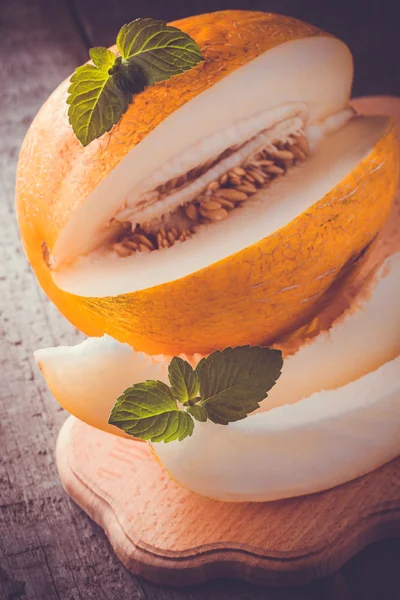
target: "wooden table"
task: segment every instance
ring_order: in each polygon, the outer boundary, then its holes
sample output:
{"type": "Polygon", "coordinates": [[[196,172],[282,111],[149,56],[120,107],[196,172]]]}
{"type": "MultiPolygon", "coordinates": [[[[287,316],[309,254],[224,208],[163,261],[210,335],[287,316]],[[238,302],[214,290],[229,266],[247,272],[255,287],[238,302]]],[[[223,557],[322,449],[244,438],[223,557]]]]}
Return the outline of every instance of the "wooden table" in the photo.
{"type": "Polygon", "coordinates": [[[116,559],[103,533],[66,496],[59,482],[54,461],[55,440],[65,415],[52,398],[32,359],[32,351],[40,346],[76,343],[82,337],[57,312],[38,287],[20,246],[13,207],[15,171],[19,148],[27,128],[39,107],[56,85],[87,59],[87,47],[112,43],[120,25],[139,16],[153,16],[168,20],[189,14],[231,7],[249,8],[282,12],[310,21],[343,38],[354,52],[356,69],[355,94],[400,94],[399,56],[395,9],[382,2],[334,2],[291,0],[269,1],[169,0],[96,0],[1,0],[0,11],[0,287],[1,384],[0,393],[0,599],[71,600],[182,600],[243,600],[392,599],[399,597],[400,577],[400,539],[373,545],[353,559],[333,576],[298,589],[274,590],[228,581],[219,581],[180,591],[157,587],[130,575],[116,559]]]}

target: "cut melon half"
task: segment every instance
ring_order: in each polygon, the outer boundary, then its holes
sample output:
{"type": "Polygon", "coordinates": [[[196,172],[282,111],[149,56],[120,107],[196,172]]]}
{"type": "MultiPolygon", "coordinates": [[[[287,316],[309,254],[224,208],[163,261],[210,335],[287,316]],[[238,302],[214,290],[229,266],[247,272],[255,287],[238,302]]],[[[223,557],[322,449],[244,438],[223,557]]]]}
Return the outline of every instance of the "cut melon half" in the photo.
{"type": "MultiPolygon", "coordinates": [[[[80,161],[74,145],[64,146],[71,169],[64,173],[39,224],[39,237],[32,235],[40,216],[31,197],[26,200],[26,224],[21,220],[24,237],[35,246],[33,263],[39,268],[41,282],[57,304],[81,329],[92,335],[106,333],[149,354],[207,353],[230,345],[271,344],[304,324],[325,300],[332,286],[373,241],[387,219],[398,180],[398,149],[391,117],[357,117],[348,103],[353,73],[351,53],[342,42],[300,23],[297,36],[286,36],[286,18],[254,15],[260,49],[252,59],[231,67],[247,38],[249,13],[227,13],[221,25],[237,44],[231,54],[208,57],[198,79],[201,85],[208,68],[228,69],[226,74],[172,111],[166,99],[164,119],[159,120],[149,101],[143,114],[137,115],[134,103],[128,114],[139,121],[157,119],[154,129],[146,121],[145,132],[110,170],[105,159],[110,147],[119,154],[112,133],[103,145],[94,146],[89,158],[80,161]],[[270,28],[275,18],[283,35],[279,36],[270,28]],[[75,192],[76,198],[67,198],[69,189],[75,192]],[[242,37],[235,37],[243,22],[242,37]],[[105,175],[99,177],[95,165],[105,175]]],[[[47,130],[46,109],[38,118],[37,133],[47,130]]],[[[62,97],[61,91],[48,106],[57,111],[62,97]]],[[[180,87],[178,78],[171,80],[170,94],[180,87]]],[[[52,153],[41,146],[44,164],[52,153]]],[[[40,180],[30,183],[30,188],[41,189],[40,180]]],[[[212,39],[213,30],[207,30],[207,39],[212,39]]],[[[21,191],[27,187],[22,175],[21,191]]]]}

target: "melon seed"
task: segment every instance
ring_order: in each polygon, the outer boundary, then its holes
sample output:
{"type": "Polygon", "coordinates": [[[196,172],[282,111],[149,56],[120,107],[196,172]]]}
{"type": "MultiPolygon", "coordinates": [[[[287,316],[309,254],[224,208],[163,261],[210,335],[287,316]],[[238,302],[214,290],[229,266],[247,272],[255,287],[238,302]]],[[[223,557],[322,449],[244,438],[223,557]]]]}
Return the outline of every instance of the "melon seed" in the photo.
{"type": "Polygon", "coordinates": [[[253,169],[249,170],[249,173],[256,181],[257,182],[262,185],[264,182],[264,176],[260,173],[262,172],[255,170],[257,169],[253,169]]]}
{"type": "Polygon", "coordinates": [[[150,250],[154,250],[154,246],[152,242],[145,236],[141,234],[134,234],[133,239],[134,242],[139,243],[140,246],[144,245],[145,246],[150,250]]]}
{"type": "Polygon", "coordinates": [[[247,195],[243,192],[236,189],[219,189],[216,195],[217,195],[228,200],[230,200],[234,202],[239,202],[247,200],[247,195]]]}
{"type": "Polygon", "coordinates": [[[267,167],[266,171],[271,174],[274,174],[279,175],[284,174],[285,170],[282,168],[276,165],[272,165],[272,166],[267,167]]]}
{"type": "Polygon", "coordinates": [[[293,153],[287,150],[278,150],[274,152],[274,157],[285,161],[286,160],[292,160],[293,158],[293,153]]]}
{"type": "Polygon", "coordinates": [[[218,201],[220,205],[221,206],[227,209],[229,209],[231,210],[235,208],[235,204],[232,202],[224,198],[221,197],[220,196],[218,201]]]}
{"type": "Polygon", "coordinates": [[[113,248],[120,257],[126,257],[132,254],[132,251],[128,248],[122,244],[114,244],[113,248]]]}
{"type": "Polygon", "coordinates": [[[217,210],[221,207],[220,203],[214,200],[203,200],[200,207],[206,210],[217,210]]]}
{"type": "Polygon", "coordinates": [[[251,183],[246,181],[245,184],[238,186],[236,189],[246,194],[253,194],[257,192],[257,188],[251,183]]]}
{"type": "Polygon", "coordinates": [[[231,173],[235,174],[235,175],[240,177],[245,175],[246,173],[246,172],[243,168],[239,167],[234,167],[231,171],[231,173]]]}
{"type": "Polygon", "coordinates": [[[168,241],[172,244],[176,241],[176,239],[173,233],[171,232],[173,231],[169,231],[167,234],[168,241]]]}
{"type": "Polygon", "coordinates": [[[255,183],[256,180],[255,179],[251,174],[247,172],[245,176],[244,177],[245,180],[251,183],[255,183]]]}
{"type": "Polygon", "coordinates": [[[193,221],[196,222],[198,221],[198,212],[196,206],[193,204],[189,204],[185,206],[185,212],[188,218],[193,221]]]}
{"type": "Polygon", "coordinates": [[[130,249],[134,251],[137,251],[138,249],[138,244],[129,239],[127,239],[123,241],[123,245],[130,249]]]}
{"type": "Polygon", "coordinates": [[[293,146],[291,150],[292,153],[296,159],[304,161],[306,159],[306,155],[299,147],[295,146],[293,146]]]}
{"type": "Polygon", "coordinates": [[[310,152],[310,148],[307,140],[306,137],[300,137],[296,139],[296,144],[305,155],[308,155],[310,152]]]}
{"type": "Polygon", "coordinates": [[[227,210],[223,208],[218,209],[220,210],[214,210],[209,212],[207,218],[214,222],[215,221],[220,221],[225,219],[228,215],[229,214],[227,210]]]}
{"type": "Polygon", "coordinates": [[[229,180],[232,185],[236,186],[241,184],[241,179],[239,177],[230,175],[229,180]]]}

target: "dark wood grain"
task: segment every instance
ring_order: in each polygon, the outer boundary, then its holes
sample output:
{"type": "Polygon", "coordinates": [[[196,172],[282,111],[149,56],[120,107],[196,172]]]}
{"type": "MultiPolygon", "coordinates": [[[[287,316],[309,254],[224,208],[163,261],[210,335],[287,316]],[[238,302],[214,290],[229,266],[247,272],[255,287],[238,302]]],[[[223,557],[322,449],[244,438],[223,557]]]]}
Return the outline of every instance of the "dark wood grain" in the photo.
{"type": "MultiPolygon", "coordinates": [[[[32,118],[53,88],[87,57],[85,45],[111,42],[122,23],[139,15],[151,15],[168,19],[228,6],[239,6],[236,2],[173,0],[124,2],[117,0],[91,2],[77,0],[74,12],[70,0],[0,0],[0,11],[0,345],[0,600],[26,599],[31,600],[261,600],[311,600],[397,598],[393,591],[400,588],[400,539],[372,546],[350,562],[336,575],[299,589],[271,590],[228,581],[218,582],[183,591],[160,588],[131,576],[116,559],[103,533],[64,494],[56,472],[54,457],[55,440],[65,415],[54,402],[31,358],[33,349],[49,345],[76,342],[80,336],[58,313],[40,291],[23,255],[19,242],[13,207],[15,171],[19,147],[32,118]]],[[[378,2],[369,10],[356,9],[350,0],[340,8],[341,4],[312,1],[248,2],[244,0],[239,5],[283,12],[307,19],[347,39],[355,53],[358,72],[356,83],[357,93],[400,93],[400,79],[398,71],[398,36],[393,36],[395,17],[378,2]]]]}

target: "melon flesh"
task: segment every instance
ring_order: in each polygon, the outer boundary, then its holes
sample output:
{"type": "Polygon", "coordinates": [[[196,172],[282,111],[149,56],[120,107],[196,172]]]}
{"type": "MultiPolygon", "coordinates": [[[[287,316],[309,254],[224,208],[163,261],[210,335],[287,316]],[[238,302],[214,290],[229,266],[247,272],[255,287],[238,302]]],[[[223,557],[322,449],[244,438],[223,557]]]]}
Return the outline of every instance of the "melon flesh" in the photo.
{"type": "MultiPolygon", "coordinates": [[[[372,150],[374,146],[391,128],[391,120],[387,117],[356,117],[320,142],[317,151],[300,166],[292,168],[283,178],[251,197],[244,207],[232,212],[225,221],[201,227],[198,233],[191,239],[164,250],[122,258],[110,253],[93,252],[53,271],[54,281],[61,289],[82,296],[112,296],[137,291],[178,279],[211,265],[245,248],[270,235],[293,220],[322,198],[347,176],[372,150]]],[[[71,233],[70,243],[73,248],[75,240],[71,233]]],[[[377,164],[372,167],[377,170],[383,165],[377,164]]],[[[346,202],[346,195],[341,201],[346,202]]],[[[55,250],[54,259],[58,258],[55,250]]]]}

